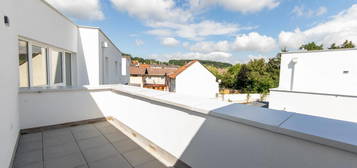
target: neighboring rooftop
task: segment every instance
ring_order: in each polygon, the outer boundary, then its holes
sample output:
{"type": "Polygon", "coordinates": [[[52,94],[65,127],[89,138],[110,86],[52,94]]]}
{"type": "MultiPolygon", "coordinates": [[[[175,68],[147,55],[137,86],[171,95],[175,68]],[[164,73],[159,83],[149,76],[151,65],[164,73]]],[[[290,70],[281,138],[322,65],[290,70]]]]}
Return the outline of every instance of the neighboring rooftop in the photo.
{"type": "Polygon", "coordinates": [[[151,67],[135,66],[131,66],[130,69],[130,74],[133,75],[141,75],[158,76],[165,76],[174,73],[177,69],[178,68],[166,67],[151,67]]]}
{"type": "Polygon", "coordinates": [[[195,60],[191,61],[183,66],[182,66],[173,73],[168,76],[171,78],[175,78],[182,72],[195,63],[199,61],[198,60],[195,60]]]}

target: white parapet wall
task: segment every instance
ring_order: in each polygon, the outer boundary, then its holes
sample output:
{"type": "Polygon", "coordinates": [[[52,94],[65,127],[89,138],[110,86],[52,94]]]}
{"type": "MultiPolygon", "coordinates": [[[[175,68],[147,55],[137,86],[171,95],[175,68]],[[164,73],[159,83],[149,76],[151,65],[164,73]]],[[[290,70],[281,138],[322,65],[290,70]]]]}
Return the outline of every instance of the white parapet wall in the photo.
{"type": "Polygon", "coordinates": [[[280,168],[337,168],[351,168],[357,166],[357,124],[353,123],[275,110],[219,101],[214,99],[196,98],[179,94],[121,85],[102,88],[55,90],[33,90],[21,91],[19,95],[20,117],[21,128],[35,127],[110,116],[115,118],[172,155],[194,168],[226,168],[243,167],[261,168],[265,167],[280,168]]]}
{"type": "Polygon", "coordinates": [[[275,89],[270,90],[270,97],[269,108],[278,110],[282,110],[304,114],[328,118],[353,122],[357,123],[357,96],[347,95],[328,94],[307,92],[288,91],[275,89]]]}

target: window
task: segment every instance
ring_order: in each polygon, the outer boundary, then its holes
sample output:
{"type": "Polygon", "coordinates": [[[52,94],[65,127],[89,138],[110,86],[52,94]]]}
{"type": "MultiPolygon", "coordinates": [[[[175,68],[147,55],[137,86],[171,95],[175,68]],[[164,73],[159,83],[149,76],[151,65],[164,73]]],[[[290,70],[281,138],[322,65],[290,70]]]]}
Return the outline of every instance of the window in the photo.
{"type": "Polygon", "coordinates": [[[126,58],[122,58],[122,76],[126,76],[127,72],[126,73],[127,68],[126,63],[126,58]]]}
{"type": "Polygon", "coordinates": [[[39,86],[46,86],[48,82],[47,79],[47,52],[46,48],[44,48],[37,46],[32,45],[32,55],[31,59],[32,75],[32,82],[33,82],[32,86],[38,87],[39,86]]]}
{"type": "Polygon", "coordinates": [[[73,81],[72,78],[72,53],[63,51],[59,49],[55,49],[54,47],[43,47],[48,45],[46,45],[35,42],[29,41],[23,39],[19,39],[18,43],[19,47],[19,67],[18,65],[19,73],[19,87],[36,87],[55,86],[53,85],[62,86],[71,86],[73,81]]]}
{"type": "Polygon", "coordinates": [[[19,76],[19,86],[22,87],[29,87],[29,70],[28,53],[28,43],[25,41],[19,40],[19,76]]]}
{"type": "Polygon", "coordinates": [[[71,54],[71,53],[66,52],[65,55],[65,61],[66,77],[66,86],[71,86],[72,84],[72,65],[71,61],[72,63],[71,57],[72,59],[71,54]]]}
{"type": "Polygon", "coordinates": [[[51,69],[52,83],[55,84],[63,84],[63,63],[62,52],[57,52],[59,51],[52,50],[51,55],[52,56],[51,60],[51,64],[52,70],[51,69]]]}

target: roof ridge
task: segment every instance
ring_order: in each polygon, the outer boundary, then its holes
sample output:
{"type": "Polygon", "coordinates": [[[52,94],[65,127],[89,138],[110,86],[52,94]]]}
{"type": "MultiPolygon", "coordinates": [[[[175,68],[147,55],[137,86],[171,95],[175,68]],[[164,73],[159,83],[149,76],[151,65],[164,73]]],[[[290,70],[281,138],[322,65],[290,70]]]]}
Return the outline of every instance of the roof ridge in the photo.
{"type": "Polygon", "coordinates": [[[169,76],[169,78],[175,78],[181,73],[192,65],[197,62],[200,62],[197,60],[193,60],[191,61],[177,69],[175,72],[167,76],[169,76]]]}

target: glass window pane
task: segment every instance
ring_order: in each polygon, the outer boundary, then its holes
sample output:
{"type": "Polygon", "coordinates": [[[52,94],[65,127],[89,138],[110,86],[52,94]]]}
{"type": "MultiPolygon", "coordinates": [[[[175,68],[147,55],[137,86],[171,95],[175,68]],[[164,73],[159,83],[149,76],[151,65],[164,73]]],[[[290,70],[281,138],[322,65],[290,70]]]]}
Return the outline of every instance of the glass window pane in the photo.
{"type": "Polygon", "coordinates": [[[72,84],[72,78],[71,74],[72,76],[71,69],[71,53],[65,53],[65,58],[66,74],[66,84],[67,86],[71,86],[72,84]]]}
{"type": "Polygon", "coordinates": [[[127,62],[126,58],[122,58],[122,76],[126,76],[127,72],[126,73],[127,68],[127,64],[126,66],[127,62]]]}
{"type": "Polygon", "coordinates": [[[19,86],[22,87],[29,87],[29,71],[28,66],[29,68],[28,61],[28,43],[25,41],[23,41],[19,40],[19,75],[19,86]]]}
{"type": "Polygon", "coordinates": [[[46,54],[46,49],[41,47],[36,46],[32,46],[32,71],[33,77],[32,75],[33,86],[43,86],[47,85],[47,79],[46,58],[47,52],[46,54]]]}
{"type": "Polygon", "coordinates": [[[52,51],[51,68],[52,69],[51,71],[52,81],[54,84],[63,83],[63,76],[62,59],[62,52],[52,51]]]}

